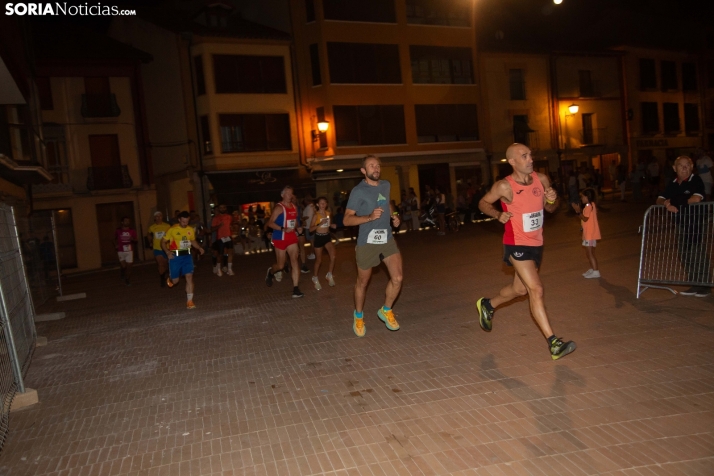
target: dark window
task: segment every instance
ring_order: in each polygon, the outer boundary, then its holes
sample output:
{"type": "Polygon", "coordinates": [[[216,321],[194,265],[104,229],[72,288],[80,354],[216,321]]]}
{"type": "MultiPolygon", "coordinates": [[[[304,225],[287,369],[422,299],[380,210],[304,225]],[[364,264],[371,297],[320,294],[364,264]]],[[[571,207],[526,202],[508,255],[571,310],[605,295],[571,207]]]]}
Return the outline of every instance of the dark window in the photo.
{"type": "Polygon", "coordinates": [[[232,55],[214,55],[213,57],[216,93],[287,93],[286,87],[284,58],[280,56],[254,56],[232,55]]]}
{"type": "Polygon", "coordinates": [[[594,144],[595,142],[594,138],[593,119],[593,113],[584,113],[580,116],[582,116],[582,144],[587,145],[594,144]]]}
{"type": "Polygon", "coordinates": [[[120,112],[116,104],[116,98],[111,93],[109,77],[84,77],[85,89],[85,94],[83,98],[85,103],[83,113],[84,117],[114,117],[118,116],[120,112]]]}
{"type": "Polygon", "coordinates": [[[39,95],[39,99],[41,110],[54,110],[50,78],[46,77],[36,77],[35,80],[38,90],[39,95]]]}
{"type": "Polygon", "coordinates": [[[200,96],[206,93],[205,78],[203,64],[202,56],[200,55],[194,57],[194,68],[196,80],[196,94],[200,96]]]}
{"type": "Polygon", "coordinates": [[[402,83],[398,45],[355,43],[327,43],[330,82],[334,84],[345,83],[350,84],[398,84],[402,83]]]}
{"type": "Polygon", "coordinates": [[[675,133],[681,131],[680,123],[679,110],[679,103],[663,103],[663,107],[664,129],[665,133],[675,133]]]}
{"type": "Polygon", "coordinates": [[[660,130],[658,112],[658,104],[655,102],[641,102],[642,124],[642,132],[645,134],[658,133],[660,130]]]}
{"type": "Polygon", "coordinates": [[[388,144],[406,144],[406,136],[403,105],[382,105],[380,106],[333,106],[337,146],[373,145],[388,144]]]}
{"type": "Polygon", "coordinates": [[[654,59],[639,59],[640,73],[640,89],[644,90],[649,89],[656,89],[657,87],[656,67],[654,59]]]}
{"type": "Polygon", "coordinates": [[[590,70],[579,70],[579,81],[580,97],[596,97],[594,85],[592,78],[592,75],[590,70]]]}
{"type": "Polygon", "coordinates": [[[698,108],[698,104],[694,103],[685,103],[684,106],[685,132],[689,134],[694,133],[698,133],[700,130],[700,124],[698,108]]]}
{"type": "MultiPolygon", "coordinates": [[[[327,132],[318,132],[319,149],[323,149],[328,147],[327,138],[327,132]]],[[[316,110],[317,123],[325,121],[324,107],[318,107],[316,110]]]]}
{"type": "Polygon", "coordinates": [[[424,46],[410,46],[410,54],[413,82],[417,84],[473,84],[473,75],[470,48],[459,48],[424,46]]]}
{"type": "Polygon", "coordinates": [[[323,0],[324,18],[329,20],[396,23],[396,18],[394,0],[323,0]]]}
{"type": "Polygon", "coordinates": [[[306,21],[309,23],[315,21],[316,18],[315,13],[314,0],[306,0],[306,21]]]}
{"type": "Polygon", "coordinates": [[[313,86],[322,85],[321,79],[320,60],[319,55],[318,44],[311,44],[309,47],[310,56],[311,64],[312,78],[312,82],[313,86]]]}
{"type": "Polygon", "coordinates": [[[207,116],[200,116],[201,139],[202,149],[204,154],[212,154],[212,144],[209,123],[207,116]]]}
{"type": "Polygon", "coordinates": [[[415,105],[418,141],[419,143],[436,142],[475,141],[479,140],[477,109],[475,104],[441,104],[439,105],[415,105]]]}
{"type": "Polygon", "coordinates": [[[672,61],[661,61],[662,90],[674,90],[678,89],[677,72],[676,67],[676,63],[672,61]]]}
{"type": "Polygon", "coordinates": [[[514,142],[530,146],[529,141],[529,133],[533,132],[528,123],[528,115],[513,115],[513,130],[514,142]]]}
{"type": "Polygon", "coordinates": [[[697,82],[697,78],[696,63],[682,63],[682,87],[684,91],[696,91],[698,86],[697,82]]]}
{"type": "Polygon", "coordinates": [[[470,19],[471,15],[470,2],[460,1],[428,0],[407,0],[406,5],[407,23],[412,24],[442,25],[445,26],[462,26],[466,27],[470,26],[470,19]]]}
{"type": "Polygon", "coordinates": [[[222,153],[253,151],[276,150],[291,150],[290,127],[289,114],[220,114],[219,119],[222,149],[222,153]]]}
{"type": "Polygon", "coordinates": [[[509,69],[509,75],[510,97],[511,100],[525,100],[526,96],[524,74],[524,69],[509,69]]]}

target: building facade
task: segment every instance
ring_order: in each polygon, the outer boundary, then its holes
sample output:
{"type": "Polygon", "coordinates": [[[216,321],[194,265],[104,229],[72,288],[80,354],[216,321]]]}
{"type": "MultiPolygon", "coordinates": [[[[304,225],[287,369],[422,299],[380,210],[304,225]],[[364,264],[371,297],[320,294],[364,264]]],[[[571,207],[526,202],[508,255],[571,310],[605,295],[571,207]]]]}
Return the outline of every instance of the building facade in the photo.
{"type": "MultiPolygon", "coordinates": [[[[51,183],[32,186],[34,208],[38,213],[54,211],[61,229],[60,260],[64,271],[96,269],[117,262],[114,233],[122,217],[127,216],[141,237],[144,233],[156,208],[156,194],[151,182],[150,153],[144,139],[146,134],[139,63],[152,60],[149,55],[100,35],[76,33],[70,42],[62,42],[59,33],[44,29],[34,35],[38,92],[47,168],[52,176],[51,183]]],[[[150,249],[145,249],[143,240],[139,240],[134,260],[150,259],[150,249]]]]}
{"type": "Polygon", "coordinates": [[[477,77],[472,2],[430,2],[419,0],[375,0],[348,3],[335,0],[294,0],[290,1],[299,95],[298,101],[303,149],[302,153],[315,181],[318,194],[327,196],[334,205],[343,202],[346,194],[361,177],[359,171],[361,159],[368,154],[376,154],[382,158],[382,178],[392,182],[392,198],[399,204],[401,191],[413,187],[418,195],[426,185],[437,186],[448,195],[455,196],[470,180],[478,186],[488,175],[488,163],[482,140],[480,92],[477,77]],[[329,124],[325,133],[319,130],[318,123],[329,124]]]}

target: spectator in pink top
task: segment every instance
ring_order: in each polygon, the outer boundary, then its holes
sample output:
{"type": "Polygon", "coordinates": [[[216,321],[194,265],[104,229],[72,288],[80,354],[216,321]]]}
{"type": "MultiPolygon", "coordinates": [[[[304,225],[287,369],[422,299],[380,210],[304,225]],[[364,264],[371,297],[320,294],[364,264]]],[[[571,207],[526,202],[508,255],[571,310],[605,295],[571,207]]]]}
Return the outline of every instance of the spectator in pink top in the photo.
{"type": "Polygon", "coordinates": [[[130,271],[134,256],[134,248],[137,241],[137,235],[135,230],[130,227],[130,219],[124,216],[121,221],[121,227],[116,229],[115,236],[115,242],[121,269],[121,278],[127,286],[130,286],[130,271]]]}
{"type": "Polygon", "coordinates": [[[595,249],[597,241],[601,238],[597,214],[597,208],[595,202],[595,191],[592,189],[586,189],[580,192],[580,196],[582,207],[578,204],[572,204],[573,208],[580,218],[583,233],[582,238],[588,260],[592,267],[582,275],[586,278],[597,278],[601,277],[598,267],[598,263],[595,254],[595,249]]]}

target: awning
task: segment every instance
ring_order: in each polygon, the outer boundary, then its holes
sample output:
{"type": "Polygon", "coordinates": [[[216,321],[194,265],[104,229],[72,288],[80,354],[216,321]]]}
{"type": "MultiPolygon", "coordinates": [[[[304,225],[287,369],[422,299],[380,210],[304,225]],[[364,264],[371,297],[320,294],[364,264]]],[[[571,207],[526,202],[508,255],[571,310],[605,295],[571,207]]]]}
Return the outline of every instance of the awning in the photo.
{"type": "Polygon", "coordinates": [[[280,201],[280,193],[286,185],[291,185],[299,197],[309,193],[313,198],[316,193],[315,183],[307,170],[302,167],[292,167],[243,171],[232,171],[210,172],[206,174],[213,188],[216,200],[229,206],[236,206],[247,203],[260,202],[275,202],[280,201]]]}
{"type": "Polygon", "coordinates": [[[37,165],[21,165],[4,155],[0,154],[0,177],[17,185],[34,184],[42,184],[51,181],[53,178],[51,174],[41,166],[37,165]]]}

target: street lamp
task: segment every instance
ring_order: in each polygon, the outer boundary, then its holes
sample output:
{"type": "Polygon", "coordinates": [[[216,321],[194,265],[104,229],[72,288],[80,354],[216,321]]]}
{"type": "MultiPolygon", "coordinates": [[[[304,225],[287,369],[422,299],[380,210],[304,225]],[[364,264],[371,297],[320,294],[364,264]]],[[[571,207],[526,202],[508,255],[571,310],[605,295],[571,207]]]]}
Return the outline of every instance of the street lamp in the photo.
{"type": "Polygon", "coordinates": [[[313,142],[317,142],[319,139],[319,134],[324,133],[329,129],[329,122],[327,121],[321,121],[317,123],[317,130],[312,130],[312,138],[313,142]]]}
{"type": "Polygon", "coordinates": [[[569,107],[568,105],[568,110],[571,114],[572,115],[576,115],[579,110],[579,106],[573,103],[569,107]]]}

